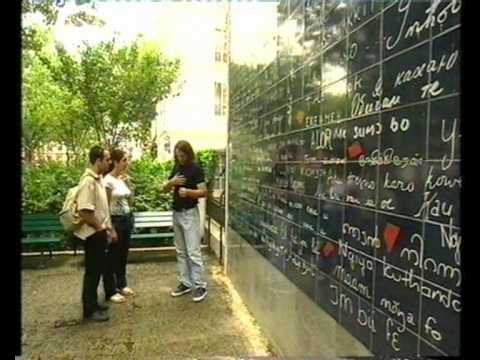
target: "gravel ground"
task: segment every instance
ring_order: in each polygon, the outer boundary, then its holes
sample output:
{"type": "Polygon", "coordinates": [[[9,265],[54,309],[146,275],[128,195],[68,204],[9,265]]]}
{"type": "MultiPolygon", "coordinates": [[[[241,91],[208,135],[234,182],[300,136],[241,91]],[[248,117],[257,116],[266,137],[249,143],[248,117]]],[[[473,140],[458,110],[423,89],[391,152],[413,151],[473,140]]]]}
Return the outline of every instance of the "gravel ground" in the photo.
{"type": "MultiPolygon", "coordinates": [[[[42,260],[37,257],[24,257],[22,275],[22,316],[23,322],[22,355],[19,359],[210,359],[228,359],[259,356],[273,356],[268,343],[241,301],[227,278],[223,275],[216,259],[210,255],[206,255],[208,283],[208,297],[200,303],[194,303],[189,295],[173,299],[169,294],[170,289],[176,285],[176,264],[171,252],[154,251],[130,253],[128,272],[129,286],[136,290],[136,296],[128,298],[127,303],[110,305],[110,321],[103,323],[86,323],[81,321],[81,307],[80,298],[83,273],[83,255],[56,255],[41,268],[42,260]]],[[[103,299],[103,288],[99,286],[99,298],[103,299]]]]}

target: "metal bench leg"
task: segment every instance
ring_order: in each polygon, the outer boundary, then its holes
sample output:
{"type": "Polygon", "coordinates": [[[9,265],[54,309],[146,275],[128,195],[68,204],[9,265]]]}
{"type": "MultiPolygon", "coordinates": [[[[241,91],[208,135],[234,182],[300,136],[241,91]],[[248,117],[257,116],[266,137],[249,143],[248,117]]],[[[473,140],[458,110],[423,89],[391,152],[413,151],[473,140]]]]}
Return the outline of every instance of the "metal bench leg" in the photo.
{"type": "Polygon", "coordinates": [[[212,217],[208,216],[208,245],[210,249],[211,247],[211,218],[212,217]]]}
{"type": "Polygon", "coordinates": [[[220,251],[220,264],[223,265],[223,228],[224,227],[220,226],[220,239],[219,243],[220,251]]]}
{"type": "Polygon", "coordinates": [[[40,267],[42,269],[46,267],[45,262],[44,251],[42,248],[41,253],[41,262],[39,266],[39,269],[40,267]]]}

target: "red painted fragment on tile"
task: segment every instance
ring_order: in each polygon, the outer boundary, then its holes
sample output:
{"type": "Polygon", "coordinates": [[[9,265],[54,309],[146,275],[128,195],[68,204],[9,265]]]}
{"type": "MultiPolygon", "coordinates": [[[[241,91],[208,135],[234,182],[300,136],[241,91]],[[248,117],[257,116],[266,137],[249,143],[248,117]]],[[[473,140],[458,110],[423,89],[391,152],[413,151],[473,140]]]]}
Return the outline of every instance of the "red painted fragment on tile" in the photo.
{"type": "Polygon", "coordinates": [[[399,240],[401,236],[401,228],[395,225],[388,223],[384,231],[383,235],[387,249],[388,252],[391,252],[394,247],[399,240]]]}

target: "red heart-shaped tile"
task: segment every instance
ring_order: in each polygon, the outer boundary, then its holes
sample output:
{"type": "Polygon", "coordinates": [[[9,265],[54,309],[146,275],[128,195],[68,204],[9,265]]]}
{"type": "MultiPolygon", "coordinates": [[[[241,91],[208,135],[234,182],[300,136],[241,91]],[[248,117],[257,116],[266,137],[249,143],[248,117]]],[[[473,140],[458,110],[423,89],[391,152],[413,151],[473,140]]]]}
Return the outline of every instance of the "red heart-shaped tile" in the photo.
{"type": "Polygon", "coordinates": [[[357,141],[348,147],[348,154],[351,159],[356,159],[362,155],[362,154],[365,155],[366,153],[366,151],[362,148],[361,144],[357,141]]]}
{"type": "Polygon", "coordinates": [[[387,249],[388,252],[391,252],[394,247],[400,238],[401,236],[401,228],[395,225],[388,223],[384,231],[383,235],[387,249]]]}
{"type": "Polygon", "coordinates": [[[328,257],[335,256],[337,253],[337,247],[333,244],[329,242],[324,246],[322,253],[323,252],[324,257],[328,257]]]}

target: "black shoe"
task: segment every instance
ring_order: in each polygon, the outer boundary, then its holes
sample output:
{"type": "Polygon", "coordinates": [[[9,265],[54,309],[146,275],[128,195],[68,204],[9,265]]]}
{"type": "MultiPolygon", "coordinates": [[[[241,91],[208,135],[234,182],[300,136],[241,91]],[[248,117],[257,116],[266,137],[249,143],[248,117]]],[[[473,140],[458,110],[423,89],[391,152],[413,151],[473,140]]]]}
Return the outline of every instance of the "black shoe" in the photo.
{"type": "Polygon", "coordinates": [[[100,311],[107,311],[109,308],[109,306],[105,304],[97,304],[97,309],[100,311]]]}
{"type": "Polygon", "coordinates": [[[200,287],[199,287],[195,289],[193,295],[193,301],[195,302],[199,302],[203,300],[206,296],[207,295],[207,291],[206,288],[200,287]]]}
{"type": "Polygon", "coordinates": [[[183,283],[180,283],[175,290],[171,292],[171,296],[176,297],[186,294],[192,291],[192,288],[184,285],[183,283]]]}
{"type": "Polygon", "coordinates": [[[100,311],[96,311],[91,314],[87,315],[84,315],[84,320],[88,320],[97,322],[101,322],[108,321],[109,319],[108,315],[104,312],[100,311]]]}

